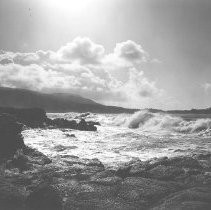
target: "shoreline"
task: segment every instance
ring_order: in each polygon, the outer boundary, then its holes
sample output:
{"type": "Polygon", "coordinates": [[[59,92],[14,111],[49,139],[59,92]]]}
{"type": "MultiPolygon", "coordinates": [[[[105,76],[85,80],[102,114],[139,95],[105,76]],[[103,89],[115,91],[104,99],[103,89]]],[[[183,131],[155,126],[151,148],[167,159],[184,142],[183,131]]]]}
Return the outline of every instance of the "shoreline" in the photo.
{"type": "Polygon", "coordinates": [[[7,114],[0,115],[1,151],[1,156],[0,173],[0,207],[6,210],[108,210],[133,210],[152,209],[156,210],[181,209],[210,209],[211,203],[211,153],[203,153],[190,156],[164,157],[151,159],[144,161],[137,159],[123,163],[116,169],[105,167],[102,162],[97,159],[86,159],[75,156],[68,156],[66,161],[53,161],[48,157],[42,153],[25,145],[21,132],[24,126],[12,116],[7,114]]]}
{"type": "Polygon", "coordinates": [[[17,165],[5,170],[3,177],[1,177],[6,183],[21,191],[22,200],[21,209],[28,210],[30,206],[33,207],[38,201],[45,204],[46,200],[38,198],[34,193],[38,191],[42,194],[43,189],[47,190],[46,194],[50,196],[53,190],[60,202],[61,209],[118,209],[170,209],[178,205],[183,209],[183,203],[187,201],[194,207],[196,200],[204,208],[195,208],[198,209],[210,209],[203,206],[211,206],[210,199],[205,198],[211,196],[211,153],[198,155],[192,157],[188,156],[184,156],[173,158],[156,158],[146,161],[135,160],[121,165],[117,170],[113,170],[106,167],[97,159],[90,160],[73,157],[66,161],[66,166],[56,163],[37,151],[29,149],[28,153],[21,156],[26,158],[28,167],[21,171],[17,165]],[[206,197],[201,199],[201,190],[206,197]],[[36,201],[31,203],[30,199],[35,199],[36,201]],[[182,201],[178,200],[178,195],[182,201]],[[194,199],[191,198],[194,194],[194,199]]]}

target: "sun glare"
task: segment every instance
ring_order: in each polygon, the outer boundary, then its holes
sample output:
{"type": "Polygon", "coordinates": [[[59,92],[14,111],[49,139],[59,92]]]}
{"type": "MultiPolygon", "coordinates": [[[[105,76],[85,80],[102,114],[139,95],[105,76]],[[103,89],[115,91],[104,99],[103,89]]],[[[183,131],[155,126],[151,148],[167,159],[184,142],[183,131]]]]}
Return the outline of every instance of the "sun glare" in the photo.
{"type": "Polygon", "coordinates": [[[92,9],[95,4],[96,6],[97,0],[47,0],[48,7],[49,6],[53,8],[53,9],[58,10],[65,12],[69,12],[73,15],[83,15],[83,13],[90,12],[92,12],[92,9]]]}

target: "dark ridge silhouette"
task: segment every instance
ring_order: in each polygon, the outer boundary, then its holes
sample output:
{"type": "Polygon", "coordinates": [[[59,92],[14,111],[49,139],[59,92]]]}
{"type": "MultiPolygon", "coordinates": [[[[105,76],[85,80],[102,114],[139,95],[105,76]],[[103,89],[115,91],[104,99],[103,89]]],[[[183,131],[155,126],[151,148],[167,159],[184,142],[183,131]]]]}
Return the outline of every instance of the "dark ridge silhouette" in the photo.
{"type": "Polygon", "coordinates": [[[211,114],[211,106],[210,108],[202,109],[198,109],[182,110],[168,110],[166,111],[158,109],[145,109],[153,113],[156,113],[161,112],[171,114],[211,114]]]}
{"type": "MultiPolygon", "coordinates": [[[[108,106],[97,103],[90,99],[84,98],[78,95],[66,93],[53,93],[49,94],[23,89],[0,87],[0,107],[28,108],[34,108],[34,107],[43,109],[47,112],[83,112],[106,113],[133,113],[141,109],[130,109],[121,107],[113,106],[108,106]]],[[[211,106],[210,108],[202,109],[180,110],[169,110],[165,111],[160,109],[151,109],[153,108],[145,109],[141,110],[148,110],[153,113],[160,112],[171,114],[211,114],[211,106]]]]}
{"type": "Polygon", "coordinates": [[[3,107],[26,108],[33,108],[35,107],[44,109],[47,112],[84,112],[107,113],[132,113],[139,110],[137,109],[129,109],[120,107],[112,106],[107,106],[97,103],[92,100],[84,98],[78,95],[71,94],[65,93],[57,93],[47,94],[29,90],[12,88],[0,87],[0,106],[3,107]]]}

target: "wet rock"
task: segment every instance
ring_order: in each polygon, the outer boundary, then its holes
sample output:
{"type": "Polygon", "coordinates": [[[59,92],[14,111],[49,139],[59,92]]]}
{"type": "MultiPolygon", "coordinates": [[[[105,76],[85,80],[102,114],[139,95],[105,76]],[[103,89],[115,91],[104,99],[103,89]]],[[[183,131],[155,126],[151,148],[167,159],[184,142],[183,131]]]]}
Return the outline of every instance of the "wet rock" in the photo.
{"type": "Polygon", "coordinates": [[[10,183],[18,187],[27,187],[32,184],[33,178],[34,177],[30,174],[20,173],[16,174],[17,175],[13,174],[12,176],[5,175],[5,177],[8,181],[9,180],[10,183]]]}
{"type": "Polygon", "coordinates": [[[84,118],[90,115],[90,113],[88,112],[84,113],[83,113],[75,117],[75,119],[79,119],[84,118]]]}
{"type": "Polygon", "coordinates": [[[5,210],[20,210],[24,209],[25,193],[24,189],[21,190],[19,186],[19,188],[14,186],[15,185],[10,184],[6,179],[0,178],[0,209],[5,210]]]}
{"type": "Polygon", "coordinates": [[[151,169],[159,165],[163,165],[167,164],[168,160],[169,161],[168,157],[161,157],[159,158],[154,158],[150,160],[145,162],[146,166],[147,169],[151,169]]]}
{"type": "MultiPolygon", "coordinates": [[[[69,195],[64,207],[64,210],[76,210],[74,209],[83,210],[98,210],[115,209],[116,198],[118,193],[119,186],[118,185],[110,186],[86,183],[84,183],[86,184],[78,185],[73,189],[69,195]]],[[[119,206],[120,207],[122,207],[121,202],[119,206]]],[[[126,205],[127,207],[130,205],[126,205]]],[[[127,208],[123,208],[121,209],[125,209],[127,208]]],[[[117,208],[118,209],[120,210],[120,208],[117,208]]]]}
{"type": "Polygon", "coordinates": [[[137,206],[146,207],[148,207],[159,200],[171,193],[175,192],[182,189],[181,185],[180,185],[175,182],[166,182],[149,179],[138,177],[127,177],[122,183],[122,185],[119,192],[118,197],[128,202],[128,203],[132,203],[137,206]]]}
{"type": "Polygon", "coordinates": [[[211,159],[211,153],[206,153],[204,154],[195,154],[194,153],[193,158],[195,158],[199,160],[206,160],[211,159]]]}
{"type": "Polygon", "coordinates": [[[186,168],[194,168],[198,169],[202,168],[202,167],[197,159],[195,159],[191,157],[184,156],[180,156],[178,157],[174,157],[167,159],[163,165],[170,166],[174,166],[186,168]]]}
{"type": "Polygon", "coordinates": [[[112,177],[115,175],[115,171],[111,170],[106,170],[99,172],[95,174],[94,174],[92,178],[95,179],[99,179],[103,178],[112,177]]]}
{"type": "Polygon", "coordinates": [[[61,118],[58,118],[51,120],[51,123],[49,120],[49,124],[56,126],[58,128],[63,128],[76,129],[77,127],[77,122],[74,120],[68,120],[61,118]]]}
{"type": "Polygon", "coordinates": [[[62,210],[62,198],[59,192],[55,187],[48,185],[42,185],[38,187],[27,197],[26,203],[27,209],[32,210],[62,210]]]}
{"type": "Polygon", "coordinates": [[[113,176],[112,177],[100,178],[93,178],[92,177],[91,182],[94,183],[102,185],[113,185],[118,184],[123,180],[119,177],[113,176]]]}
{"type": "Polygon", "coordinates": [[[211,185],[211,179],[208,175],[207,177],[205,172],[204,174],[202,171],[202,173],[195,175],[189,175],[188,173],[179,177],[178,176],[175,180],[179,182],[183,183],[187,186],[191,187],[195,186],[210,185],[211,185]]]}
{"type": "Polygon", "coordinates": [[[174,180],[174,179],[182,174],[183,174],[186,172],[181,168],[173,166],[166,166],[160,165],[152,169],[148,172],[149,177],[154,179],[165,180],[165,181],[170,180],[174,180]]]}
{"type": "Polygon", "coordinates": [[[89,122],[89,123],[84,120],[84,119],[80,119],[82,120],[78,123],[77,128],[78,130],[91,131],[96,131],[97,129],[94,124],[89,122]]]}
{"type": "Polygon", "coordinates": [[[145,167],[141,164],[136,164],[138,165],[134,165],[130,168],[129,175],[130,176],[145,177],[147,178],[148,176],[148,172],[147,172],[145,167]]]}
{"type": "Polygon", "coordinates": [[[54,126],[58,128],[64,128],[62,129],[66,128],[79,130],[86,131],[96,131],[97,129],[97,128],[94,124],[93,122],[87,122],[83,119],[82,118],[78,124],[76,121],[77,120],[68,120],[61,118],[57,118],[52,120],[49,119],[47,124],[52,126],[54,126]]]}
{"type": "Polygon", "coordinates": [[[55,148],[54,149],[58,152],[60,152],[66,150],[76,149],[78,147],[76,146],[65,146],[61,145],[57,145],[53,147],[55,148]]]}
{"type": "Polygon", "coordinates": [[[23,154],[22,150],[17,150],[14,156],[11,160],[8,160],[6,166],[8,169],[11,168],[17,168],[21,171],[20,172],[26,171],[24,170],[29,170],[32,166],[29,162],[27,156],[23,154]]]}
{"type": "Polygon", "coordinates": [[[96,166],[104,168],[104,166],[100,160],[96,158],[92,159],[88,159],[87,163],[85,164],[88,166],[96,166]]]}
{"type": "Polygon", "coordinates": [[[42,153],[38,151],[35,149],[25,146],[23,150],[23,154],[26,155],[28,159],[28,163],[32,164],[36,164],[41,165],[49,164],[53,161],[52,160],[42,153]]]}
{"type": "Polygon", "coordinates": [[[115,175],[120,177],[123,178],[128,177],[130,172],[130,170],[132,166],[130,165],[128,166],[122,166],[117,169],[115,173],[115,175]]]}
{"type": "Polygon", "coordinates": [[[176,194],[171,195],[163,200],[159,206],[153,208],[153,210],[165,210],[174,209],[189,210],[193,210],[193,209],[197,210],[201,210],[201,209],[205,210],[209,210],[211,206],[211,199],[210,201],[211,195],[211,188],[205,187],[196,187],[190,189],[175,193],[176,194]]]}
{"type": "Polygon", "coordinates": [[[23,138],[21,134],[21,133],[23,126],[22,124],[18,123],[14,117],[10,115],[6,114],[1,114],[0,117],[0,158],[5,157],[7,158],[13,156],[17,150],[23,148],[24,146],[23,138]]]}
{"type": "Polygon", "coordinates": [[[71,134],[67,133],[66,134],[65,133],[66,137],[74,137],[75,138],[76,137],[75,134],[71,134]]]}
{"type": "Polygon", "coordinates": [[[1,106],[0,111],[0,113],[6,113],[13,116],[17,121],[22,123],[25,125],[33,128],[38,127],[43,127],[43,125],[47,122],[47,118],[46,113],[43,109],[37,108],[27,108],[23,109],[11,108],[2,108],[1,106]]]}
{"type": "Polygon", "coordinates": [[[96,125],[99,126],[101,125],[100,122],[88,121],[87,122],[88,124],[94,126],[96,125]]]}

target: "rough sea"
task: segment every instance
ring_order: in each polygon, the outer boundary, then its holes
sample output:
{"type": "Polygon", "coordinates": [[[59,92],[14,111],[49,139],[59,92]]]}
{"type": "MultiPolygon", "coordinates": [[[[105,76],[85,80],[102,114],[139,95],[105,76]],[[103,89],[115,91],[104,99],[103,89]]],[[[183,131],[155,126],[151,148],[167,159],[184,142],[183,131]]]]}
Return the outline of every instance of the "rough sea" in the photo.
{"type": "Polygon", "coordinates": [[[106,166],[116,167],[119,163],[128,161],[138,158],[142,160],[146,160],[153,157],[189,155],[199,153],[204,153],[211,152],[211,116],[205,115],[187,115],[183,116],[160,113],[152,113],[148,111],[140,111],[133,114],[98,114],[88,113],[84,114],[78,113],[48,113],[48,117],[52,118],[57,118],[74,119],[79,120],[83,118],[88,121],[97,121],[102,125],[97,127],[97,132],[86,131],[82,131],[67,129],[30,129],[23,131],[24,139],[26,144],[42,152],[54,160],[60,162],[74,156],[91,159],[98,158],[106,166]]]}

